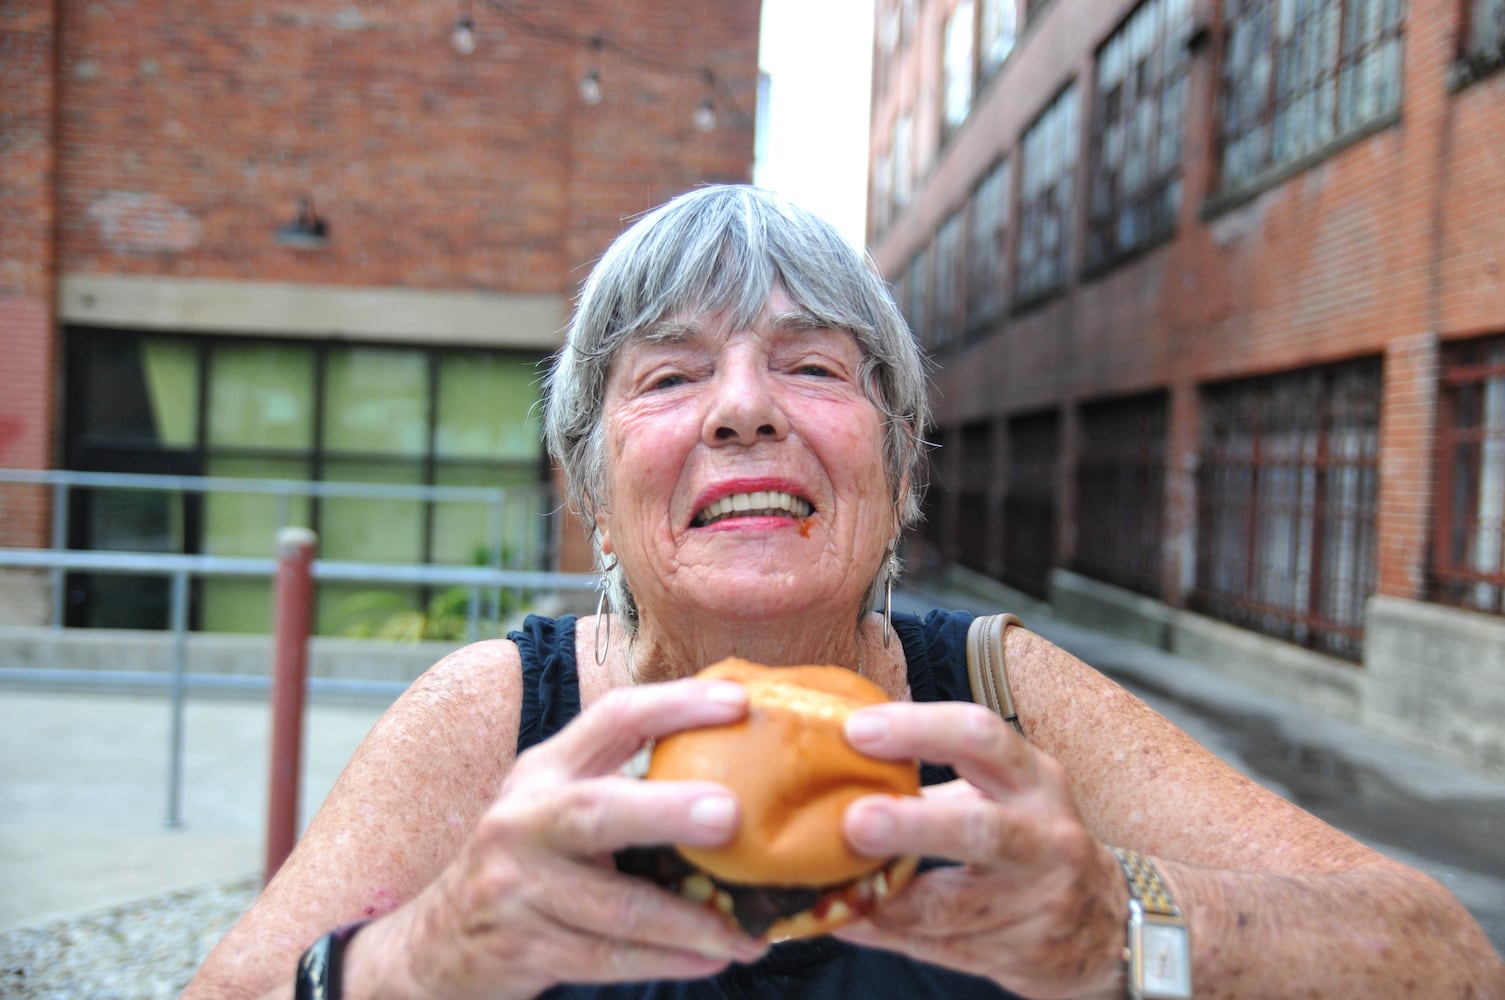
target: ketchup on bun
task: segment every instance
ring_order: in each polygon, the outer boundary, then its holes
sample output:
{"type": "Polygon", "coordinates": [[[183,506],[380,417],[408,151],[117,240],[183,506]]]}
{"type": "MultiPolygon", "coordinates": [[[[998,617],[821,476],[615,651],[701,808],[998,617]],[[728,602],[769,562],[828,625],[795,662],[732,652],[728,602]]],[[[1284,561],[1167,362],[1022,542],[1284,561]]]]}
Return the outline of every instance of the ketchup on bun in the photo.
{"type": "Polygon", "coordinates": [[[913,877],[918,858],[873,859],[852,853],[841,831],[841,817],[849,803],[868,794],[916,795],[919,789],[918,763],[878,760],[855,751],[842,732],[847,715],[860,708],[890,700],[882,689],[849,669],[832,666],[767,667],[732,657],[700,671],[698,678],[739,682],[749,691],[749,715],[738,723],[681,731],[656,741],[648,768],[648,780],[706,780],[726,785],[740,801],[742,821],[734,840],[718,848],[629,849],[617,855],[619,869],[649,878],[721,912],[751,934],[772,941],[822,934],[869,914],[913,877]]]}

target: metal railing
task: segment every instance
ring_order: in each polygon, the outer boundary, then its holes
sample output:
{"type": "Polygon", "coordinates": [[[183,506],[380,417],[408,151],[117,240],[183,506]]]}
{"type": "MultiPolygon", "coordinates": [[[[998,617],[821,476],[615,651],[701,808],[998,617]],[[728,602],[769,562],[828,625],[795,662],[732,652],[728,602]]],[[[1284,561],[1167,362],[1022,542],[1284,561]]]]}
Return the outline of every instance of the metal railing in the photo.
{"type": "MultiPolygon", "coordinates": [[[[290,526],[293,500],[333,498],[476,504],[490,507],[489,532],[484,545],[492,555],[494,568],[502,569],[504,543],[508,541],[506,526],[509,509],[524,504],[531,512],[542,512],[549,493],[546,487],[520,487],[502,488],[161,475],[50,470],[0,469],[0,483],[44,486],[51,488],[50,550],[56,552],[68,551],[70,506],[75,489],[135,490],[171,494],[263,495],[277,498],[276,526],[269,536],[269,547],[276,531],[290,526]]],[[[66,603],[66,572],[74,567],[56,564],[52,569],[51,622],[55,628],[63,628],[66,603]]],[[[352,576],[353,568],[326,571],[331,579],[379,582],[449,584],[466,582],[460,579],[412,576],[378,580],[369,576],[352,576]]],[[[558,551],[556,519],[549,519],[549,550],[558,551]]],[[[256,561],[223,556],[226,561],[250,568],[256,561]]],[[[384,571],[404,564],[349,563],[349,567],[380,565],[384,571]]],[[[260,569],[220,575],[264,576],[260,569]]],[[[102,565],[76,568],[119,573],[102,565]]],[[[521,558],[526,560],[535,546],[523,545],[521,558]]],[[[409,565],[411,569],[438,568],[438,564],[409,565]]]]}
{"type": "MultiPolygon", "coordinates": [[[[170,654],[167,675],[135,671],[0,667],[0,682],[56,685],[111,684],[132,687],[167,687],[171,705],[167,825],[180,826],[184,700],[189,687],[254,691],[269,689],[271,678],[200,674],[190,677],[187,665],[190,581],[196,578],[264,578],[270,590],[278,570],[278,559],[144,552],[72,550],[66,548],[68,492],[75,488],[120,488],[194,492],[249,492],[284,496],[284,517],[293,497],[307,495],[393,499],[494,501],[497,505],[496,528],[503,526],[508,491],[463,487],[418,487],[348,483],[318,483],[48,471],[0,470],[0,482],[50,485],[54,488],[53,549],[0,548],[0,570],[46,570],[52,572],[54,629],[61,631],[65,581],[69,572],[162,576],[170,580],[169,611],[170,654]]],[[[467,638],[479,638],[483,592],[511,589],[534,592],[581,592],[594,590],[599,582],[596,575],[486,566],[368,563],[316,559],[311,566],[315,581],[455,587],[468,590],[467,638]]],[[[310,691],[395,696],[406,685],[372,680],[309,678],[310,691]]],[[[268,551],[275,549],[275,535],[268,538],[268,551]]]]}

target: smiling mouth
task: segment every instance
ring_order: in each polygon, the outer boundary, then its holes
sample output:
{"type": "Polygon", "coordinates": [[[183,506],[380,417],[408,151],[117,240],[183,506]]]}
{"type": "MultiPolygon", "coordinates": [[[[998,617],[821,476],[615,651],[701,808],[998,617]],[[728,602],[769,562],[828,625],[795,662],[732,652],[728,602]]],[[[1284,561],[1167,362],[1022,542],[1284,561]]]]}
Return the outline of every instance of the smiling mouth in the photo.
{"type": "Polygon", "coordinates": [[[692,522],[692,527],[702,527],[735,517],[764,517],[769,516],[803,519],[813,514],[813,507],[811,503],[795,495],[779,491],[758,491],[750,493],[734,494],[721,498],[698,512],[692,522]]]}

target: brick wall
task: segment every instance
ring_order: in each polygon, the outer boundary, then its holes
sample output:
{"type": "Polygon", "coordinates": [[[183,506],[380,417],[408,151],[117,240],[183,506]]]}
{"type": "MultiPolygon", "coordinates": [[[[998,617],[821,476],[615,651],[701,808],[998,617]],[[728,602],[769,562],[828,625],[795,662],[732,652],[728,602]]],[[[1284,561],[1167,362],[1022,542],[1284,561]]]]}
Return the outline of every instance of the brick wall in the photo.
{"type": "MultiPolygon", "coordinates": [[[[681,191],[709,181],[748,181],[752,170],[760,2],[748,0],[707,5],[683,0],[541,0],[473,5],[478,47],[464,56],[449,43],[460,6],[395,1],[355,4],[343,0],[258,4],[227,0],[57,0],[0,6],[0,124],[0,340],[0,466],[51,467],[58,457],[56,290],[61,275],[155,276],[570,296],[623,222],[681,191]],[[276,230],[293,219],[301,196],[310,196],[331,237],[316,253],[277,242],[276,230]],[[704,133],[692,125],[692,113],[708,93],[704,67],[717,79],[717,127],[704,133]],[[592,107],[581,102],[577,82],[593,66],[600,72],[604,100],[592,107]],[[581,42],[595,34],[607,41],[599,50],[581,42]]],[[[0,545],[45,545],[46,512],[34,494],[1,491],[0,545]]]]}
{"type": "MultiPolygon", "coordinates": [[[[0,468],[46,469],[53,459],[52,415],[55,403],[55,351],[51,334],[54,296],[54,132],[57,113],[54,82],[55,18],[51,2],[0,6],[0,104],[0,249],[0,421],[0,468]]],[[[0,484],[0,547],[41,545],[47,537],[49,507],[46,492],[34,487],[0,484]]]]}
{"type": "MultiPolygon", "coordinates": [[[[1412,0],[1405,21],[1402,103],[1397,119],[1239,201],[1222,200],[1208,186],[1216,174],[1216,44],[1200,46],[1192,57],[1184,150],[1185,198],[1175,237],[1089,280],[1075,273],[1062,296],[1011,316],[966,349],[941,357],[935,396],[938,420],[949,425],[1162,388],[1173,392],[1164,565],[1167,601],[1181,602],[1196,519],[1191,478],[1200,421],[1198,385],[1366,356],[1386,359],[1381,450],[1379,590],[1387,596],[1423,597],[1430,514],[1437,342],[1505,328],[1505,127],[1505,72],[1457,89],[1449,86],[1462,8],[1458,0],[1412,0]]],[[[949,140],[911,205],[876,242],[875,255],[888,275],[897,277],[1000,154],[1014,155],[1017,196],[1020,136],[1066,81],[1076,79],[1083,134],[1078,156],[1077,248],[1084,223],[1093,61],[1097,47],[1135,6],[1134,0],[1056,0],[1027,27],[1004,70],[981,91],[969,121],[949,140]]],[[[887,119],[902,99],[885,91],[875,96],[874,152],[886,149],[887,119]]],[[[924,69],[915,55],[891,75],[913,81],[924,69]]],[[[1072,529],[1063,524],[1057,565],[1069,563],[1072,529]]],[[[1221,5],[1198,4],[1196,10],[1213,15],[1221,5]]],[[[944,2],[925,16],[944,18],[944,2]]]]}

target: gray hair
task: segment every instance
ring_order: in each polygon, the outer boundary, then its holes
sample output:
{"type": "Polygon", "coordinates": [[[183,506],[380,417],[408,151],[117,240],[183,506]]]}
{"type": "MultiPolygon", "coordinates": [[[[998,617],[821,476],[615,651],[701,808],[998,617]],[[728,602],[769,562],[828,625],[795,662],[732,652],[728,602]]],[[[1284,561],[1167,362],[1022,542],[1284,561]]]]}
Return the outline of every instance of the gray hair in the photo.
{"type": "MultiPolygon", "coordinates": [[[[604,561],[594,523],[607,476],[602,419],[605,388],[612,362],[622,348],[667,317],[726,312],[734,326],[748,326],[759,316],[776,286],[823,325],[852,332],[863,354],[862,389],[884,417],[884,458],[900,530],[918,522],[920,513],[922,447],[929,420],[926,362],[875,266],[829,223],[766,190],[740,185],[717,185],[693,190],[646,214],[613,242],[591,273],[579,296],[563,348],[556,354],[545,382],[545,443],[565,474],[569,499],[595,540],[596,557],[614,607],[635,635],[638,613],[621,568],[604,561]]],[[[892,550],[870,586],[868,609],[877,603],[887,577],[896,576],[900,565],[892,550]]]]}

